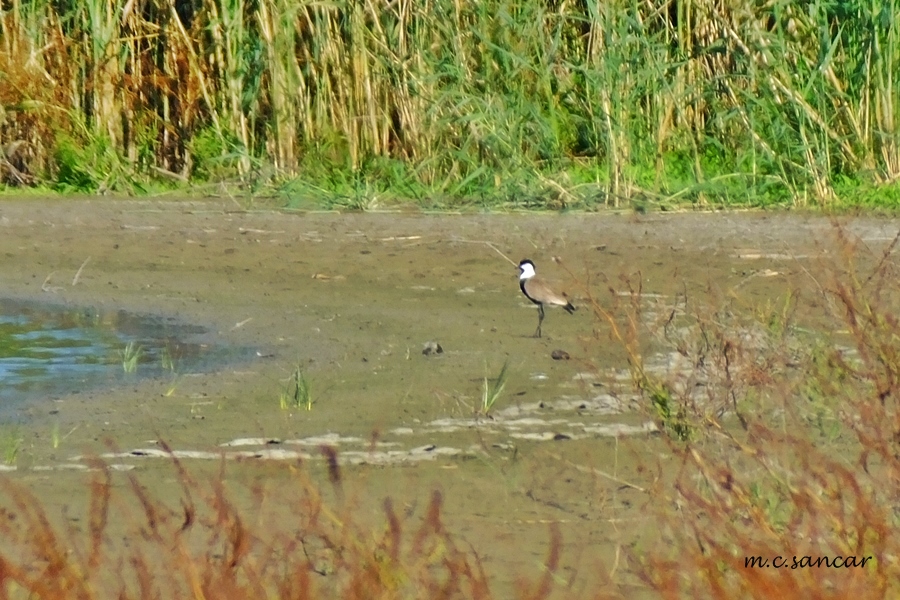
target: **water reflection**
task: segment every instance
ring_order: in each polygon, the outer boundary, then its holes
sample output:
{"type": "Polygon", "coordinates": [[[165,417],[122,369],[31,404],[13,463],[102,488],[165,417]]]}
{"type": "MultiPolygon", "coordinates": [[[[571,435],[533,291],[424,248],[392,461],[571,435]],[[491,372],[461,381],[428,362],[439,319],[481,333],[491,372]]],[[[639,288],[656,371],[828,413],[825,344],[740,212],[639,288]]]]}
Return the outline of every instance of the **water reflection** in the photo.
{"type": "Polygon", "coordinates": [[[202,327],[184,324],[168,318],[133,314],[124,311],[57,307],[0,299],[0,411],[24,399],[65,394],[135,377],[159,376],[168,373],[177,374],[209,369],[230,360],[250,355],[249,350],[221,347],[210,344],[210,334],[202,327]],[[128,372],[129,360],[134,368],[128,372]]]}

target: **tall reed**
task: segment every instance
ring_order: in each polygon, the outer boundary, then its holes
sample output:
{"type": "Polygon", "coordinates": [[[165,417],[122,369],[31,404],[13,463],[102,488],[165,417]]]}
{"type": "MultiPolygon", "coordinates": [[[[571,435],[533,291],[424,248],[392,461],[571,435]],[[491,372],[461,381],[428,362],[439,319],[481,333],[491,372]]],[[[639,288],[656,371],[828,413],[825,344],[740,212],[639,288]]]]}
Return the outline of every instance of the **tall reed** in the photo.
{"type": "Polygon", "coordinates": [[[592,198],[616,204],[639,193],[659,200],[730,201],[755,196],[798,203],[830,201],[846,181],[882,186],[900,178],[900,3],[894,0],[841,5],[815,0],[802,8],[784,0],[757,5],[730,5],[711,0],[689,3],[568,2],[348,0],[324,3],[301,0],[192,0],[183,2],[92,0],[87,3],[7,0],[0,18],[0,143],[25,141],[34,155],[27,167],[46,180],[86,189],[133,186],[150,176],[256,178],[265,171],[336,187],[338,180],[403,180],[423,192],[457,197],[488,193],[522,198],[512,180],[534,180],[567,202],[592,198]]]}

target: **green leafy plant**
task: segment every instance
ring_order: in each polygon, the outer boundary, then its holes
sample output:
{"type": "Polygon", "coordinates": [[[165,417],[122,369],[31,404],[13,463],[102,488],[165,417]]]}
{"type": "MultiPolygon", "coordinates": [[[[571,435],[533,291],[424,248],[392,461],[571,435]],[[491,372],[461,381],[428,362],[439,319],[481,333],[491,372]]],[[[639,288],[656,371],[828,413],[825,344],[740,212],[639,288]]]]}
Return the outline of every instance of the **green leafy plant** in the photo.
{"type": "Polygon", "coordinates": [[[675,439],[682,441],[689,441],[692,437],[694,428],[691,424],[685,407],[678,404],[669,387],[665,382],[651,379],[645,375],[644,379],[638,388],[649,398],[661,429],[675,439]]]}

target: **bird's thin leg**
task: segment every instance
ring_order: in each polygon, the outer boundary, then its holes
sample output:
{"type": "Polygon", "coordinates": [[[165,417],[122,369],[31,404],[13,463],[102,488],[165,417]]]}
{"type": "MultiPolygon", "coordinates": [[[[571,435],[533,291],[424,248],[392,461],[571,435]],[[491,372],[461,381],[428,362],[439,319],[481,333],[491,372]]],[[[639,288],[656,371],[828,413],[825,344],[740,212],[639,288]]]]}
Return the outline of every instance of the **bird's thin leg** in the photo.
{"type": "Polygon", "coordinates": [[[541,328],[542,322],[544,318],[544,312],[543,305],[538,304],[539,316],[539,320],[537,328],[534,337],[539,338],[541,337],[541,328]]]}

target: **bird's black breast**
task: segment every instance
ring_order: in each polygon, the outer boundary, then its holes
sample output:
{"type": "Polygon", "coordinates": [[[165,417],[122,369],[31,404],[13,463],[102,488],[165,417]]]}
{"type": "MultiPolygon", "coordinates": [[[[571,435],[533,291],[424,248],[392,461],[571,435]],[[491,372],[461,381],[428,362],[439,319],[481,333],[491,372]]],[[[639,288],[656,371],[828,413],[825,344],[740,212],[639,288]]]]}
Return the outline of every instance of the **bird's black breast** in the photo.
{"type": "Polygon", "coordinates": [[[542,303],[530,296],[526,288],[526,279],[520,279],[520,288],[522,292],[529,300],[538,305],[542,305],[542,303]]]}

